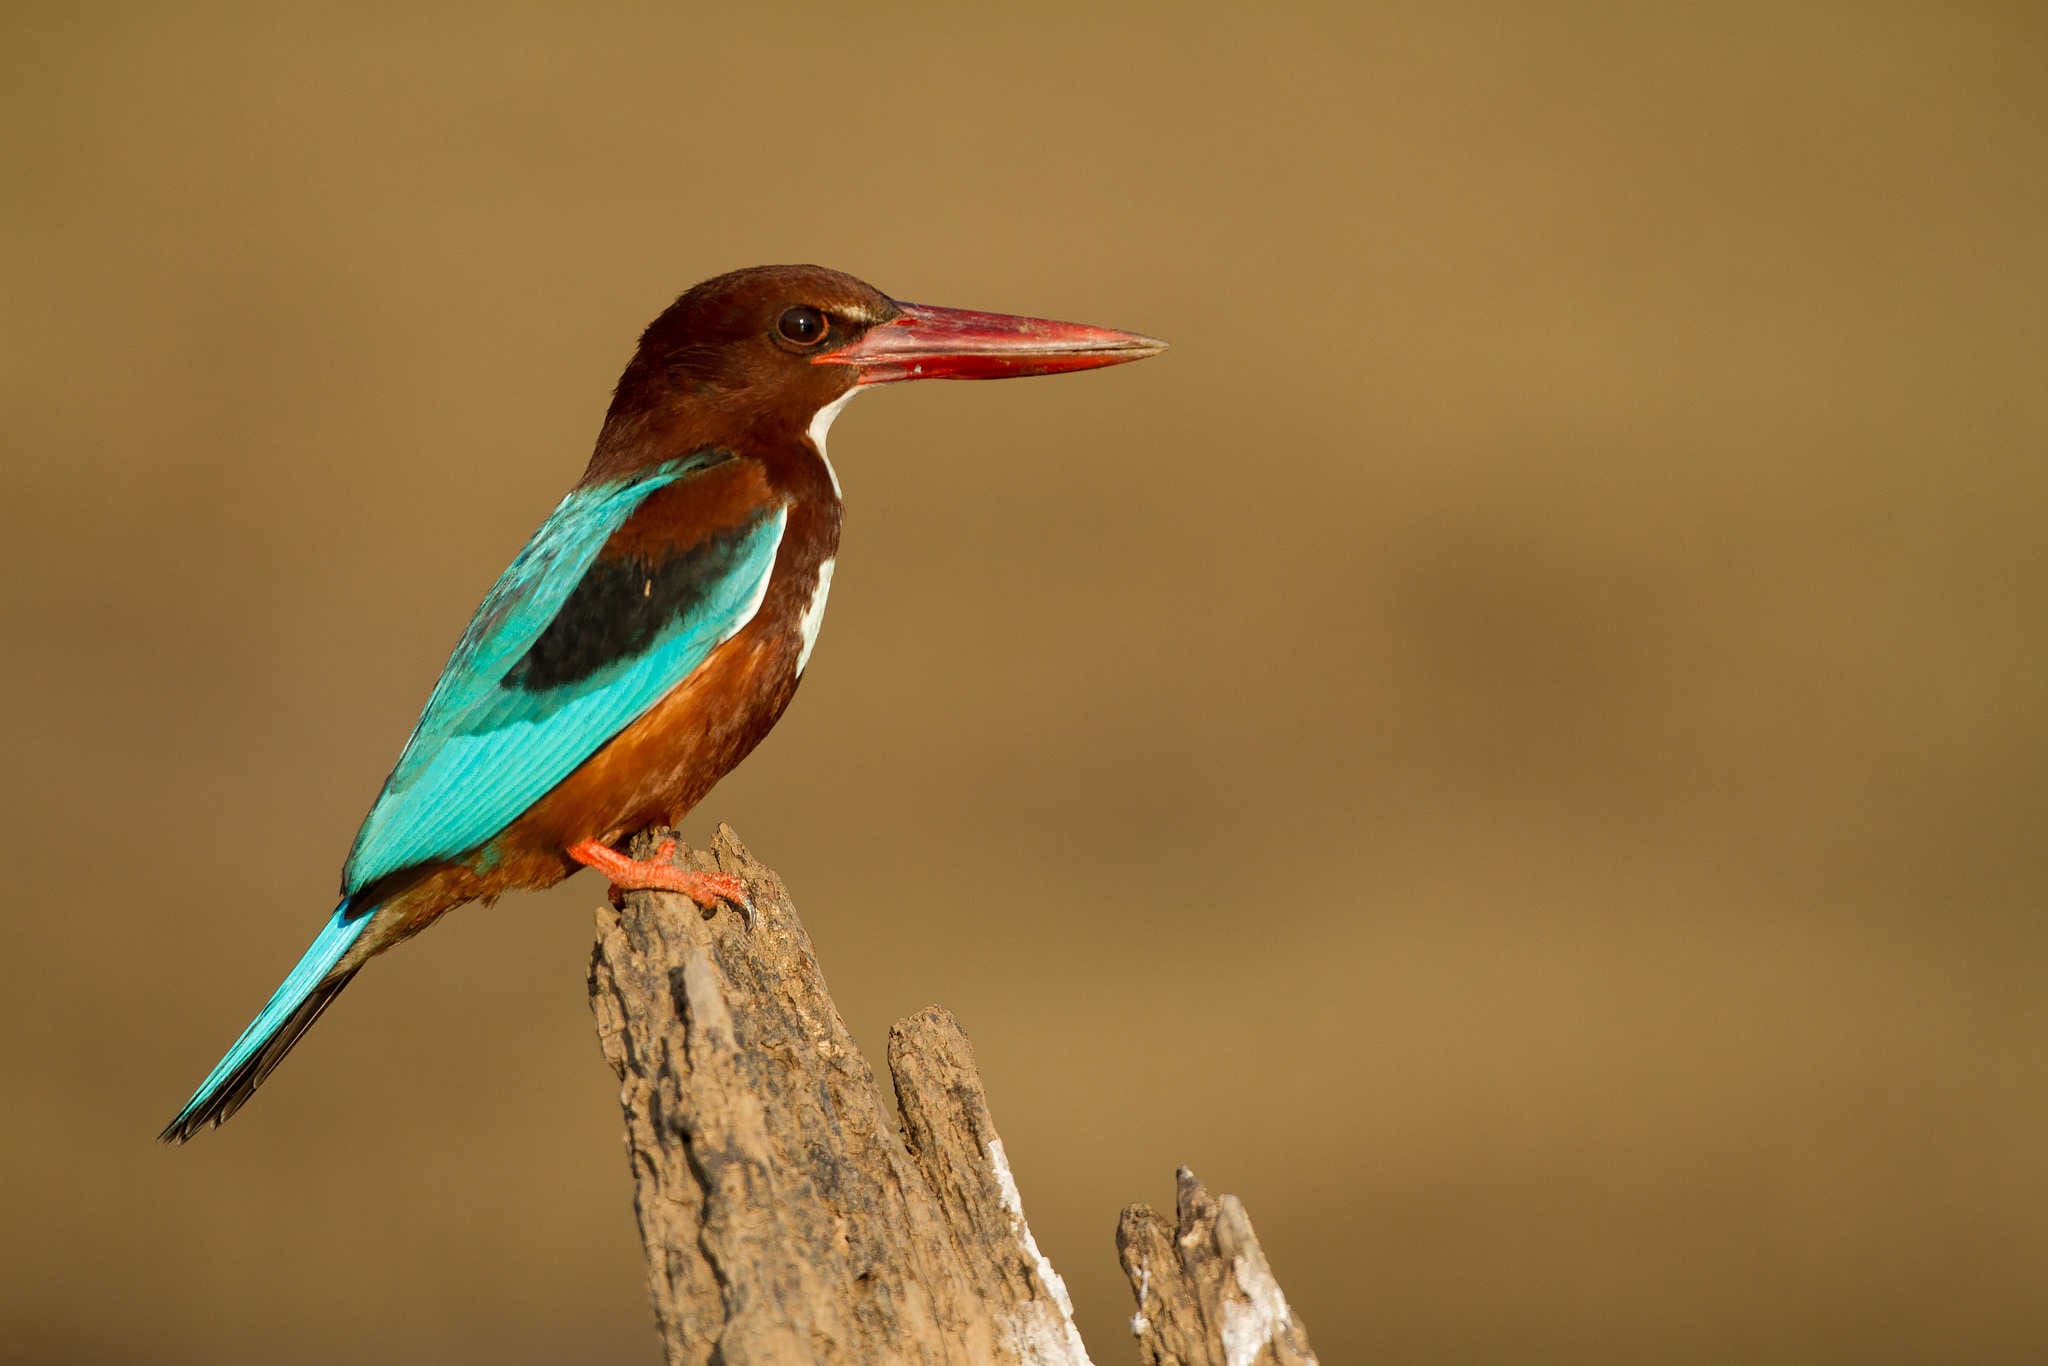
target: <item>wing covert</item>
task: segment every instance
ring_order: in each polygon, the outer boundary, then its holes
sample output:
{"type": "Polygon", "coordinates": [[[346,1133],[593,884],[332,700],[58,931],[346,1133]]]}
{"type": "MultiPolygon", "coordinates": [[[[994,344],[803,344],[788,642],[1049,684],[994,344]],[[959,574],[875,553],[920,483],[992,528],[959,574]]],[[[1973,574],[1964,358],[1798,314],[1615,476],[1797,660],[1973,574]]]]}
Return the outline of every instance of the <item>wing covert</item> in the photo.
{"type": "Polygon", "coordinates": [[[761,507],[751,519],[725,527],[657,563],[603,555],[607,543],[651,494],[735,458],[724,452],[706,452],[623,481],[574,489],[546,520],[486,596],[451,657],[412,735],[359,832],[343,873],[344,895],[405,867],[460,856],[488,841],[692,672],[716,647],[751,621],[766,591],[787,516],[786,506],[761,507]]]}

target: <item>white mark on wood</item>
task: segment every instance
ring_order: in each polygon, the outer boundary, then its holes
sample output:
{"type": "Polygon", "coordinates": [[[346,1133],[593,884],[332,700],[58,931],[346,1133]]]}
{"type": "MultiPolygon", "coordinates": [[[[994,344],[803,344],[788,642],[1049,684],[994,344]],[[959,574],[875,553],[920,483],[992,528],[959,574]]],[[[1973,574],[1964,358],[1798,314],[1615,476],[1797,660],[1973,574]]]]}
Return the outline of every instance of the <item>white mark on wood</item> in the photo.
{"type": "Polygon", "coordinates": [[[1013,1235],[1051,1300],[1034,1298],[1015,1313],[1009,1324],[1012,1349],[1026,1366],[1091,1366],[1073,1318],[1072,1303],[1062,1278],[1038,1247],[1024,1215],[1020,1196],[1000,1139],[991,1139],[986,1149],[998,1181],[1002,1203],[1011,1221],[1013,1235]]]}
{"type": "Polygon", "coordinates": [[[798,675],[802,674],[813,651],[824,614],[837,558],[828,558],[821,563],[811,596],[799,619],[800,648],[796,668],[798,675]]]}
{"type": "Polygon", "coordinates": [[[1222,1322],[1220,1335],[1228,1366],[1251,1366],[1268,1344],[1278,1341],[1293,1322],[1285,1297],[1262,1257],[1254,1258],[1240,1255],[1232,1259],[1234,1278],[1244,1298],[1240,1300],[1226,1290],[1222,1298],[1222,1322]]]}
{"type": "Polygon", "coordinates": [[[685,962],[683,974],[684,998],[688,1006],[690,1032],[718,1047],[729,1049],[735,1046],[735,1037],[731,1015],[720,986],[718,973],[702,948],[692,950],[685,962]]]}
{"type": "Polygon", "coordinates": [[[836,497],[844,497],[836,471],[827,454],[827,433],[839,413],[861,390],[857,385],[837,399],[821,407],[814,416],[807,430],[808,437],[824,463],[836,497]]]}
{"type": "Polygon", "coordinates": [[[1149,1292],[1150,1270],[1148,1266],[1140,1268],[1140,1281],[1137,1297],[1139,1309],[1130,1319],[1130,1329],[1133,1337],[1141,1337],[1150,1327],[1149,1320],[1144,1312],[1144,1304],[1149,1292]]]}

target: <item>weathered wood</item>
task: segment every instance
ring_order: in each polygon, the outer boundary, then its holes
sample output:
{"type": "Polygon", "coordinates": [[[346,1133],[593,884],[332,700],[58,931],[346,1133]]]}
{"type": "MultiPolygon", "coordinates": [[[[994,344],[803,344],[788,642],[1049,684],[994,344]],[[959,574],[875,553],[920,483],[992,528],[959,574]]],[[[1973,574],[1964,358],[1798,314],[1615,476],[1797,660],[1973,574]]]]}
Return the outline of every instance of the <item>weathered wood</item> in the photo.
{"type": "Polygon", "coordinates": [[[1271,1271],[1242,1203],[1234,1196],[1213,1197],[1185,1166],[1178,1170],[1177,1225],[1142,1203],[1126,1207],[1117,1230],[1118,1254],[1139,1306],[1131,1324],[1146,1366],[1316,1366],[1304,1326],[1291,1311],[1271,1271]]]}
{"type": "MultiPolygon", "coordinates": [[[[1035,1244],[965,1036],[949,1013],[930,1006],[893,1027],[888,1050],[900,1125],[831,1000],[807,936],[781,881],[721,825],[710,851],[683,851],[686,866],[738,874],[753,894],[753,926],[732,910],[708,913],[669,893],[630,893],[599,912],[589,989],[604,1055],[620,1079],[626,1140],[656,1322],[670,1363],[1087,1363],[1063,1282],[1035,1244]]],[[[1255,1240],[1226,1218],[1210,1221],[1237,1279],[1216,1278],[1226,1306],[1230,1285],[1246,1286],[1242,1247],[1264,1268],[1255,1240]]],[[[1218,1323],[1234,1331],[1244,1316],[1192,1318],[1143,1307],[1167,1293],[1162,1262],[1140,1307],[1165,1323],[1218,1323]]],[[[1240,1357],[1153,1355],[1148,1361],[1240,1361],[1240,1357]]],[[[633,848],[646,858],[666,832],[649,832],[633,848]]],[[[1243,1357],[1291,1364],[1311,1357],[1243,1357]]]]}

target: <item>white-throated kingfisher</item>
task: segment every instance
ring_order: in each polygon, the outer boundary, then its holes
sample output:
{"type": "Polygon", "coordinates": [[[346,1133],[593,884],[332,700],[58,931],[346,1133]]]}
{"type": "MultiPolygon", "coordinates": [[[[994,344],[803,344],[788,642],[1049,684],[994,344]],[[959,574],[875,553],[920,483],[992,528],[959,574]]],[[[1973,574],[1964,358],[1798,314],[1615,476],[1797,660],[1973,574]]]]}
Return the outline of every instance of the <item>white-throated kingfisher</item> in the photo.
{"type": "Polygon", "coordinates": [[[544,889],[589,865],[621,888],[678,890],[706,906],[747,901],[737,878],[680,869],[667,854],[634,861],[616,847],[636,830],[678,823],[771,729],[794,695],[816,639],[834,569],[843,505],[824,442],[834,416],[865,386],[922,378],[989,379],[1110,366],[1158,354],[1165,344],[1140,335],[1075,324],[902,303],[847,275],[810,265],[734,271],[691,288],[649,326],[619,381],[586,471],[487,594],[455,649],[345,861],[340,902],[304,956],[161,1135],[179,1142],[234,1115],[366,962],[462,903],[517,889],[544,889]]]}

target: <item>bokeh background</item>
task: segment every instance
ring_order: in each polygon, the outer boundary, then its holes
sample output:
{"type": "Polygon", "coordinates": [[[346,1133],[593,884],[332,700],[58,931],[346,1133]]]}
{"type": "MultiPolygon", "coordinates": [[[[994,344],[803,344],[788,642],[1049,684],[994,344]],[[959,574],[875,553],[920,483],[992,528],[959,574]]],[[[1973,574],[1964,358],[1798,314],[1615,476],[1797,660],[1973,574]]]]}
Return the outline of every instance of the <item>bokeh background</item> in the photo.
{"type": "Polygon", "coordinates": [[[2048,22],[2039,6],[1118,8],[746,7],[11,7],[3,25],[0,618],[5,712],[0,1353],[33,1362],[655,1361],[613,1095],[584,1004],[595,879],[459,915],[363,976],[248,1112],[181,1152],[151,1139],[311,936],[354,828],[475,600],[578,470],[638,328],[696,278],[762,260],[823,261],[912,299],[1076,317],[1172,338],[1166,358],[1099,376],[896,390],[856,406],[833,433],[850,514],[830,615],[803,696],[766,747],[698,811],[695,834],[726,818],[795,888],[840,1003],[875,1057],[891,1020],[936,999],[970,1029],[1040,1242],[1069,1279],[1098,1361],[1131,1360],[1111,1231],[1125,1201],[1170,1202],[1176,1162],[1244,1198],[1326,1361],[2020,1361],[2048,1353],[2048,719],[2042,666],[2048,426],[2048,22]]]}

